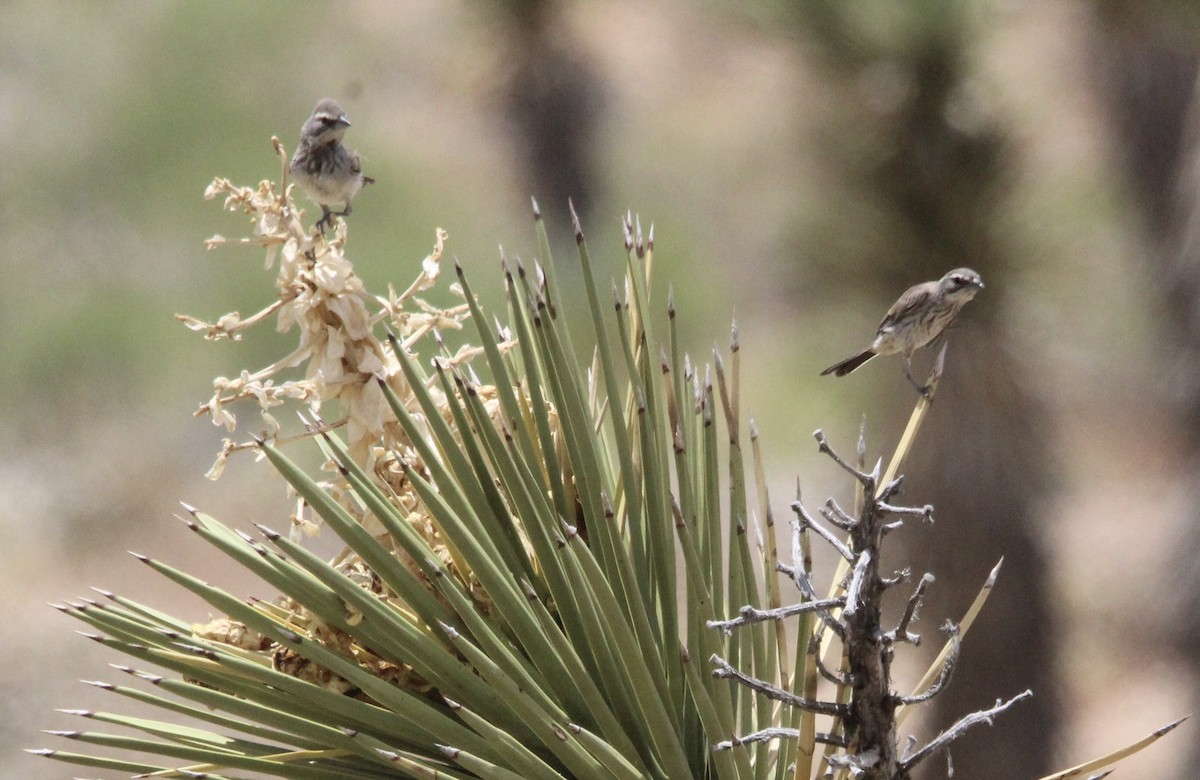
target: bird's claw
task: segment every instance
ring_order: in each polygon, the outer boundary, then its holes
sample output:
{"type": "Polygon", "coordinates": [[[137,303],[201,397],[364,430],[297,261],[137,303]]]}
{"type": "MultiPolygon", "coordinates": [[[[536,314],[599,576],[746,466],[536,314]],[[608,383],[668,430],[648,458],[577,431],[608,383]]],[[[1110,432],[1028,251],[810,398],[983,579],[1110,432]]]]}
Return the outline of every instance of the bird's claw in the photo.
{"type": "Polygon", "coordinates": [[[323,209],[323,216],[315,223],[315,227],[320,234],[324,236],[327,228],[332,226],[332,219],[335,214],[327,208],[322,207],[323,209]]]}
{"type": "Polygon", "coordinates": [[[928,384],[923,385],[917,382],[912,375],[909,365],[906,363],[904,370],[904,374],[909,382],[922,396],[928,402],[933,402],[933,390],[932,385],[928,384]]]}
{"type": "Polygon", "coordinates": [[[327,228],[333,228],[333,217],[346,217],[350,212],[350,208],[348,204],[345,209],[341,211],[333,211],[323,206],[323,215],[315,224],[316,229],[324,236],[327,228]]]}

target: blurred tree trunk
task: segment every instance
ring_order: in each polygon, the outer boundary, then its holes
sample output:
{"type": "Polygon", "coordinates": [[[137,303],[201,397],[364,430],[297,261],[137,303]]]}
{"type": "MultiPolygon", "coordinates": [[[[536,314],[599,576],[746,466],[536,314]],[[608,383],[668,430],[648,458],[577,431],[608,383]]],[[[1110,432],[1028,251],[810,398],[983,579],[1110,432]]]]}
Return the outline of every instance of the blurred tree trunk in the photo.
{"type": "MultiPolygon", "coordinates": [[[[1105,104],[1134,202],[1144,225],[1147,269],[1164,300],[1159,319],[1161,364],[1165,367],[1147,389],[1169,397],[1188,455],[1179,472],[1191,494],[1189,502],[1193,519],[1164,569],[1171,577],[1162,590],[1182,595],[1173,614],[1152,616],[1170,630],[1176,650],[1200,679],[1200,537],[1195,530],[1200,519],[1200,83],[1197,79],[1200,56],[1200,37],[1196,32],[1197,13],[1194,4],[1174,3],[1096,2],[1098,34],[1094,42],[1097,94],[1105,104]]],[[[1200,740],[1193,742],[1191,766],[1200,761],[1200,740]]]]}
{"type": "Polygon", "coordinates": [[[570,198],[583,222],[587,222],[587,213],[592,207],[597,180],[593,168],[593,141],[603,100],[598,78],[578,46],[572,46],[569,29],[561,22],[564,4],[558,0],[510,0],[494,7],[504,15],[505,28],[501,93],[504,113],[514,132],[512,137],[518,172],[523,176],[533,196],[537,198],[547,220],[565,227],[551,233],[572,236],[566,205],[570,198]]]}
{"type": "MultiPolygon", "coordinates": [[[[861,103],[852,107],[859,133],[843,140],[858,155],[849,174],[886,224],[865,227],[881,234],[880,261],[843,269],[845,281],[859,289],[888,289],[893,297],[910,284],[937,278],[956,266],[978,269],[989,287],[970,305],[949,340],[946,374],[907,471],[905,494],[909,502],[936,504],[936,528],[912,527],[907,534],[915,576],[926,570],[938,577],[922,611],[929,646],[941,647],[934,627],[944,618],[959,619],[1000,557],[1005,565],[985,610],[965,640],[962,659],[948,690],[935,699],[934,729],[942,729],[961,716],[1031,687],[1036,695],[989,730],[955,744],[952,754],[956,777],[995,777],[1000,759],[1005,777],[1037,777],[1050,771],[1058,719],[1058,691],[1044,552],[1033,529],[1038,507],[1048,488],[1043,409],[1022,380],[1022,365],[1010,355],[998,320],[1010,250],[997,237],[995,205],[1004,197],[1005,142],[970,91],[964,60],[968,32],[952,5],[909,6],[904,27],[908,38],[885,43],[857,34],[854,4],[816,3],[822,12],[798,18],[823,45],[833,76],[845,83],[839,94],[862,95],[865,80],[891,86],[882,111],[861,103]],[[881,286],[866,281],[871,275],[891,274],[881,286]]],[[[918,397],[902,378],[887,385],[895,397],[884,406],[904,418],[918,397]]],[[[932,761],[921,777],[945,777],[945,766],[932,761]]],[[[847,224],[843,230],[863,232],[862,224],[847,224]]],[[[930,361],[917,360],[920,372],[927,372],[930,361]]],[[[896,364],[878,370],[901,372],[896,364]]]]}

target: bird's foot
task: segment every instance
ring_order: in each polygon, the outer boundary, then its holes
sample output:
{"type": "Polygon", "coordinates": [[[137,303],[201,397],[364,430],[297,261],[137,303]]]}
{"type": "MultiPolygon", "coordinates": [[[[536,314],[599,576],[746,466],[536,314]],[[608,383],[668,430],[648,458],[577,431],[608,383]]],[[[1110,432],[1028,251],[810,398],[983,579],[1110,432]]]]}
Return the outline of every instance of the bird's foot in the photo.
{"type": "Polygon", "coordinates": [[[322,205],[323,215],[315,224],[315,228],[320,232],[322,236],[325,234],[327,228],[332,226],[332,219],[335,213],[322,205]]]}
{"type": "Polygon", "coordinates": [[[923,397],[928,402],[933,402],[933,387],[929,384],[923,385],[917,382],[913,377],[911,373],[910,367],[906,364],[904,371],[905,376],[910,383],[923,397]]]}

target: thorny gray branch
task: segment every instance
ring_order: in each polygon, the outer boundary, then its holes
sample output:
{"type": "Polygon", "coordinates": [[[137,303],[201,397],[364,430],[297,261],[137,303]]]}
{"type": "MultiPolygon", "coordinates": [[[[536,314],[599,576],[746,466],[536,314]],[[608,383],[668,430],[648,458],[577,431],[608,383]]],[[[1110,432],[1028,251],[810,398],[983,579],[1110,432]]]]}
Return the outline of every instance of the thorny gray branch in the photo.
{"type": "MultiPolygon", "coordinates": [[[[777,570],[790,576],[802,596],[801,604],[767,610],[744,606],[736,619],[710,621],[708,626],[726,631],[763,620],[778,620],[808,611],[814,614],[843,642],[844,674],[831,671],[822,662],[819,632],[808,637],[806,653],[822,677],[840,688],[850,688],[848,704],[797,696],[773,683],[739,671],[718,655],[711,657],[715,677],[731,679],[775,700],[810,712],[842,718],[843,732],[820,736],[820,741],[844,748],[846,752],[829,756],[829,766],[843,767],[862,780],[909,780],[910,770],[927,757],[942,750],[974,724],[991,723],[994,716],[1031,695],[1028,691],[993,708],[968,715],[924,747],[900,757],[896,732],[896,711],[899,706],[927,702],[947,687],[960,652],[959,628],[948,622],[944,628],[951,636],[950,649],[935,681],[922,693],[904,697],[893,692],[890,668],[896,642],[920,643],[920,636],[909,631],[934,577],[926,573],[916,585],[894,630],[882,631],[882,597],[888,588],[909,578],[907,568],[889,579],[882,576],[880,546],[885,534],[902,527],[905,518],[914,517],[932,523],[933,506],[908,507],[892,503],[903,481],[900,476],[877,490],[881,469],[880,462],[868,473],[850,464],[832,449],[819,429],[814,435],[821,450],[862,485],[863,505],[854,517],[831,499],[819,512],[824,521],[849,535],[844,542],[805,510],[798,491],[793,508],[793,565],[777,564],[777,570]],[[848,565],[849,573],[838,585],[843,594],[819,600],[812,582],[807,553],[808,530],[829,544],[848,565]]],[[[746,743],[801,736],[791,729],[769,728],[716,744],[715,749],[726,749],[746,743]]],[[[859,463],[865,460],[865,445],[859,437],[859,463]]]]}
{"type": "Polygon", "coordinates": [[[713,677],[735,679],[740,683],[770,698],[798,708],[813,712],[817,714],[844,717],[849,714],[846,705],[809,699],[793,694],[765,681],[748,676],[736,669],[724,659],[715,654],[710,657],[710,662],[716,667],[713,672],[713,677]]]}
{"type": "Polygon", "coordinates": [[[975,712],[963,717],[952,726],[922,748],[901,760],[900,767],[902,771],[906,771],[917,765],[921,761],[939,750],[944,749],[953,741],[961,736],[972,726],[984,723],[992,726],[995,716],[1003,712],[1018,702],[1029,698],[1033,695],[1031,690],[1026,690],[1006,702],[998,700],[995,706],[989,709],[975,712]]]}
{"type": "Polygon", "coordinates": [[[918,584],[908,602],[905,610],[896,628],[887,635],[893,641],[907,641],[915,645],[919,645],[921,640],[920,635],[909,633],[908,627],[923,601],[925,590],[935,579],[932,574],[926,573],[918,584]]]}

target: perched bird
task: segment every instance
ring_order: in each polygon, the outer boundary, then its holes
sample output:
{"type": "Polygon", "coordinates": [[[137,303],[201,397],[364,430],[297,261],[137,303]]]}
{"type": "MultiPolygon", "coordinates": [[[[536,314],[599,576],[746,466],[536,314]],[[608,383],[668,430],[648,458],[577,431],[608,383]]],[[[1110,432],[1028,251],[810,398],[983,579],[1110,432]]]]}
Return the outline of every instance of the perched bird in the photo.
{"type": "Polygon", "coordinates": [[[333,216],[347,216],[351,211],[351,201],[364,184],[373,183],[374,179],[362,174],[359,155],[342,144],[342,138],[350,124],[338,102],[327,98],[317,103],[312,114],[302,126],[300,142],[290,162],[290,174],[310,198],[322,208],[323,216],[315,225],[322,231],[331,224],[333,216]],[[331,206],[341,206],[341,211],[332,211],[331,206]]]}
{"type": "Polygon", "coordinates": [[[963,307],[984,285],[979,274],[970,268],[958,268],[947,273],[940,280],[921,283],[906,290],[887,312],[878,329],[875,339],[867,349],[824,370],[821,375],[845,376],[878,355],[902,354],[905,359],[904,375],[922,395],[929,396],[928,388],[916,382],[911,375],[911,357],[916,350],[930,343],[942,333],[963,307]]]}

